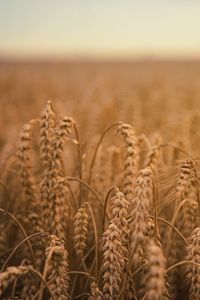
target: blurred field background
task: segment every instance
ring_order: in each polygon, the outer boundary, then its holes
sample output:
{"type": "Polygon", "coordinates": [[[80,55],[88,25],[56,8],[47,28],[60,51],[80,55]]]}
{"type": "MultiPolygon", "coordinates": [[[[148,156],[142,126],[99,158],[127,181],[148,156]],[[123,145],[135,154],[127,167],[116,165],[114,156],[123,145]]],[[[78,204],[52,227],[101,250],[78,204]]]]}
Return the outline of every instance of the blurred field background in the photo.
{"type": "Polygon", "coordinates": [[[200,2],[183,0],[123,1],[62,0],[54,1],[0,0],[0,206],[0,299],[47,300],[87,299],[92,300],[200,300],[200,192],[199,188],[200,106],[200,2]]]}
{"type": "MultiPolygon", "coordinates": [[[[180,62],[172,61],[164,62],[160,61],[120,62],[78,62],[52,63],[48,62],[40,63],[17,62],[0,64],[0,100],[1,117],[0,121],[1,131],[1,149],[8,139],[13,140],[20,127],[31,118],[36,118],[47,100],[52,100],[54,108],[59,114],[71,116],[78,122],[83,139],[82,143],[87,143],[91,135],[100,133],[109,123],[120,120],[128,122],[134,126],[139,134],[144,133],[148,135],[158,132],[168,141],[178,136],[182,139],[187,140],[187,126],[193,117],[193,122],[198,122],[200,101],[199,102],[200,88],[199,84],[200,76],[200,65],[199,61],[180,62]]],[[[199,133],[195,130],[195,137],[199,142],[199,133]]]]}

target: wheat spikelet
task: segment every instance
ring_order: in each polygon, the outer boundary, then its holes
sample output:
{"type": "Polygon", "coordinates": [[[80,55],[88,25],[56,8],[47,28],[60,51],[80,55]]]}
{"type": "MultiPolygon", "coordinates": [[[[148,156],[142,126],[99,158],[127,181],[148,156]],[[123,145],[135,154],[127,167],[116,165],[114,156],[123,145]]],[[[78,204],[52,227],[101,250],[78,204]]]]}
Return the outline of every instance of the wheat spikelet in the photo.
{"type": "Polygon", "coordinates": [[[193,230],[189,239],[190,244],[187,248],[187,255],[186,260],[191,261],[194,263],[194,264],[188,264],[187,269],[187,275],[189,286],[189,299],[192,300],[199,300],[200,298],[200,266],[195,264],[195,263],[200,264],[200,228],[198,227],[193,230]]]}
{"type": "Polygon", "coordinates": [[[52,140],[54,135],[55,125],[55,115],[52,109],[52,106],[51,101],[48,101],[47,105],[46,105],[41,114],[41,120],[40,139],[40,154],[42,163],[44,170],[48,170],[51,166],[52,154],[52,140]]]}
{"type": "MultiPolygon", "coordinates": [[[[17,155],[19,162],[19,167],[20,183],[21,183],[25,201],[23,209],[27,211],[25,215],[20,217],[28,230],[29,234],[42,231],[42,224],[39,211],[38,201],[38,197],[33,177],[31,170],[32,169],[31,162],[32,135],[33,126],[37,120],[31,120],[30,122],[23,126],[19,138],[17,155]]],[[[36,265],[39,269],[42,263],[41,256],[42,252],[41,247],[41,240],[37,240],[35,244],[36,265]]]]}
{"type": "Polygon", "coordinates": [[[86,203],[83,203],[83,204],[75,216],[74,221],[74,245],[77,256],[81,259],[83,258],[84,251],[86,247],[86,243],[88,228],[88,215],[87,210],[86,203]]]}
{"type": "MultiPolygon", "coordinates": [[[[24,222],[29,222],[29,228],[31,223],[32,229],[31,227],[30,233],[43,232],[42,227],[42,222],[40,219],[40,214],[32,211],[29,211],[24,218],[26,221],[24,222]]],[[[43,260],[44,245],[44,241],[40,238],[42,237],[38,237],[34,239],[34,244],[33,242],[35,257],[35,265],[38,270],[40,270],[42,266],[43,260]]]]}
{"type": "Polygon", "coordinates": [[[126,261],[127,263],[128,259],[128,252],[129,236],[128,217],[128,208],[129,204],[125,197],[123,193],[122,194],[116,186],[114,189],[114,195],[111,200],[112,200],[113,205],[112,212],[112,223],[116,225],[116,227],[120,230],[121,234],[121,239],[122,245],[124,249],[123,254],[126,261]]]}
{"type": "Polygon", "coordinates": [[[31,172],[31,159],[32,137],[32,127],[34,123],[35,122],[31,121],[30,122],[23,126],[20,134],[17,153],[17,157],[19,162],[19,167],[20,181],[22,188],[25,200],[25,205],[33,205],[37,198],[34,183],[33,176],[31,172]]]}
{"type": "MultiPolygon", "coordinates": [[[[188,198],[182,200],[183,205],[180,210],[176,220],[175,225],[179,230],[186,238],[190,237],[191,233],[197,225],[198,215],[198,203],[194,200],[196,197],[195,193],[188,191],[188,198]]],[[[186,246],[182,239],[174,233],[172,236],[171,243],[170,251],[168,257],[168,265],[172,265],[184,259],[186,255],[187,251],[186,246]]],[[[176,268],[171,271],[169,275],[170,283],[173,289],[174,297],[175,300],[177,294],[182,290],[184,295],[186,293],[186,286],[180,283],[185,281],[185,274],[184,270],[180,272],[180,268],[176,268]]]]}
{"type": "Polygon", "coordinates": [[[111,200],[113,204],[112,213],[112,222],[121,230],[123,238],[124,238],[127,236],[128,226],[128,220],[127,222],[128,216],[128,202],[125,197],[123,193],[119,191],[119,190],[116,186],[114,189],[114,195],[111,200]]]}
{"type": "Polygon", "coordinates": [[[54,133],[55,127],[55,116],[52,110],[50,100],[45,107],[41,115],[40,143],[40,153],[43,169],[42,180],[40,190],[40,194],[42,210],[42,219],[44,223],[44,230],[49,231],[52,227],[52,216],[53,210],[52,208],[53,204],[51,200],[52,194],[52,185],[54,185],[52,174],[52,162],[53,158],[52,147],[52,141],[54,133]]]}
{"type": "Polygon", "coordinates": [[[69,136],[73,122],[75,122],[69,118],[65,118],[56,125],[55,122],[55,116],[52,110],[50,101],[49,101],[42,114],[41,121],[41,133],[40,146],[41,158],[43,165],[43,178],[41,186],[41,194],[43,210],[43,219],[47,218],[45,226],[46,230],[50,231],[50,233],[56,234],[60,239],[65,239],[63,219],[63,208],[66,215],[66,205],[64,196],[63,191],[62,183],[60,179],[64,174],[63,165],[63,156],[64,144],[65,138],[69,136]]]}
{"type": "Polygon", "coordinates": [[[75,124],[74,120],[71,118],[65,117],[61,120],[60,120],[56,126],[52,140],[52,149],[53,161],[55,165],[53,166],[55,174],[63,176],[64,171],[63,168],[63,156],[65,139],[71,134],[71,130],[74,123],[75,124]]]}
{"type": "Polygon", "coordinates": [[[129,253],[131,265],[135,268],[139,267],[144,259],[145,255],[145,250],[147,243],[147,233],[149,214],[150,207],[152,199],[153,183],[152,176],[153,176],[152,172],[150,168],[145,168],[147,169],[142,169],[139,173],[136,183],[135,196],[132,202],[133,206],[131,213],[131,217],[129,226],[130,230],[130,255],[129,253]]]}
{"type": "Polygon", "coordinates": [[[88,299],[91,300],[101,300],[103,299],[103,295],[102,293],[95,282],[92,282],[90,286],[90,295],[88,299]]]}
{"type": "MultiPolygon", "coordinates": [[[[177,184],[176,189],[176,200],[174,212],[174,217],[176,213],[176,209],[180,206],[181,207],[175,220],[175,225],[179,230],[182,233],[187,237],[190,232],[187,230],[191,229],[191,230],[195,227],[196,217],[196,208],[197,204],[196,199],[196,193],[194,181],[195,181],[194,166],[194,160],[190,158],[188,159],[182,160],[179,169],[179,175],[177,184]]],[[[167,246],[168,250],[168,266],[172,265],[178,262],[184,258],[186,254],[186,249],[185,245],[180,237],[174,232],[170,230],[168,233],[167,244],[172,246],[167,246]]],[[[179,272],[179,268],[175,268],[170,272],[169,277],[169,281],[172,288],[173,299],[176,299],[178,294],[184,287],[181,283],[185,277],[181,276],[184,275],[184,272],[179,272]]]]}
{"type": "Polygon", "coordinates": [[[138,300],[136,293],[136,290],[134,281],[132,276],[128,274],[128,277],[126,287],[126,292],[125,294],[126,298],[124,299],[131,300],[138,300]]]}
{"type": "MultiPolygon", "coordinates": [[[[177,196],[175,209],[178,207],[177,204],[182,205],[175,222],[175,225],[184,236],[188,237],[197,224],[197,210],[198,212],[197,195],[198,191],[196,191],[195,180],[195,172],[194,174],[195,167],[195,163],[193,159],[186,159],[181,162],[179,177],[177,186],[176,191],[176,196],[177,196]]],[[[182,239],[173,232],[172,237],[169,231],[168,241],[172,244],[171,245],[168,257],[168,264],[172,265],[184,259],[186,252],[186,248],[184,243],[182,239]]],[[[179,269],[176,268],[170,272],[169,280],[171,285],[173,289],[174,298],[175,300],[181,289],[185,293],[184,287],[181,283],[184,279],[184,272],[179,272],[179,269]]]]}
{"type": "Polygon", "coordinates": [[[179,177],[176,190],[176,197],[178,198],[182,198],[186,197],[190,187],[191,187],[191,183],[194,176],[193,170],[194,168],[194,163],[193,159],[186,159],[181,162],[179,173],[179,177]]]}
{"type": "MultiPolygon", "coordinates": [[[[145,261],[147,262],[147,265],[144,266],[138,274],[137,279],[137,294],[139,299],[142,299],[146,292],[146,284],[148,280],[148,271],[149,267],[148,262],[148,257],[145,252],[145,261]]],[[[146,234],[147,244],[148,244],[155,240],[155,226],[154,222],[150,217],[147,223],[147,230],[146,234]]],[[[162,245],[161,243],[161,239],[158,229],[157,232],[157,244],[161,249],[162,245]]],[[[146,250],[144,251],[147,252],[146,250]]]]}
{"type": "Polygon", "coordinates": [[[69,190],[65,183],[65,179],[63,177],[59,177],[58,179],[57,186],[57,196],[59,200],[57,211],[59,217],[58,218],[59,222],[60,222],[56,227],[58,228],[60,223],[61,227],[60,232],[66,233],[63,236],[63,238],[65,238],[67,233],[70,228],[69,218],[73,218],[74,213],[72,209],[72,207],[70,203],[70,199],[71,195],[70,196],[69,190]]]}
{"type": "Polygon", "coordinates": [[[184,199],[184,204],[181,209],[179,213],[178,220],[178,227],[184,236],[188,238],[193,230],[197,227],[198,223],[198,205],[196,199],[195,200],[196,196],[195,193],[193,193],[189,192],[188,197],[189,198],[184,199]]]}
{"type": "MultiPolygon", "coordinates": [[[[147,237],[150,241],[155,239],[155,224],[152,218],[150,218],[148,219],[147,228],[147,234],[146,232],[147,237]]],[[[158,229],[157,231],[157,243],[160,247],[162,246],[160,233],[158,229]]]]}
{"type": "Polygon", "coordinates": [[[164,256],[161,248],[157,245],[156,245],[152,242],[151,242],[148,247],[148,260],[150,265],[149,266],[148,274],[147,287],[147,292],[145,296],[145,300],[162,300],[167,299],[166,292],[165,272],[166,264],[166,260],[164,256]]]}
{"type": "Polygon", "coordinates": [[[131,125],[123,123],[118,126],[117,132],[122,136],[125,143],[126,151],[125,166],[124,183],[124,187],[123,192],[124,194],[127,198],[129,200],[133,197],[135,181],[137,176],[138,170],[139,150],[139,145],[137,137],[131,125]]]}
{"type": "Polygon", "coordinates": [[[61,239],[65,239],[64,228],[64,218],[67,214],[68,207],[64,196],[64,188],[60,179],[60,177],[62,178],[64,174],[63,161],[64,142],[71,132],[71,129],[74,123],[74,121],[70,118],[66,117],[58,123],[55,129],[54,134],[52,140],[52,163],[51,167],[52,183],[51,191],[52,211],[52,228],[54,228],[53,233],[61,239]]]}
{"type": "Polygon", "coordinates": [[[125,265],[125,261],[123,253],[123,246],[121,240],[121,232],[116,225],[111,222],[108,227],[108,229],[104,232],[103,237],[102,243],[103,259],[102,267],[103,275],[103,286],[102,290],[104,297],[103,299],[107,299],[111,300],[116,298],[118,294],[121,282],[121,278],[124,265],[125,265]]]}
{"type": "Polygon", "coordinates": [[[68,253],[65,246],[63,242],[60,241],[57,237],[52,235],[51,238],[50,246],[46,249],[47,263],[48,268],[47,275],[49,288],[50,288],[54,295],[57,300],[68,300],[69,298],[69,294],[68,290],[69,290],[68,259],[68,253]]]}

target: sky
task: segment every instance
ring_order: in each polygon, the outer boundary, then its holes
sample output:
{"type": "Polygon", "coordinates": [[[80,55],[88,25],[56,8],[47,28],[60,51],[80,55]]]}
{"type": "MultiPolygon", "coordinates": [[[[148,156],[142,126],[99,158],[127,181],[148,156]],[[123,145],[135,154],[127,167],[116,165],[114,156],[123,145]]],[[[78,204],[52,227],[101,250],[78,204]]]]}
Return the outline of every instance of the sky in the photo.
{"type": "Polygon", "coordinates": [[[60,58],[71,57],[75,58],[80,57],[104,58],[167,57],[200,57],[200,0],[80,0],[0,0],[0,56],[13,57],[49,57],[60,58]]]}

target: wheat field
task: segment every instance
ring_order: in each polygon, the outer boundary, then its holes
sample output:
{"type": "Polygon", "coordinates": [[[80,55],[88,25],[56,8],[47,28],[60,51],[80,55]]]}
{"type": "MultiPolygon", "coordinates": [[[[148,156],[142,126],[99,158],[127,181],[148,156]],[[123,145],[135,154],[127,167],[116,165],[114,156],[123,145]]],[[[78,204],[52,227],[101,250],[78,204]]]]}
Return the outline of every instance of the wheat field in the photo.
{"type": "Polygon", "coordinates": [[[158,62],[136,62],[100,63],[96,62],[40,63],[1,63],[0,68],[0,227],[0,299],[53,300],[81,299],[98,300],[104,299],[151,300],[200,300],[200,175],[199,171],[200,125],[200,62],[158,62]]]}

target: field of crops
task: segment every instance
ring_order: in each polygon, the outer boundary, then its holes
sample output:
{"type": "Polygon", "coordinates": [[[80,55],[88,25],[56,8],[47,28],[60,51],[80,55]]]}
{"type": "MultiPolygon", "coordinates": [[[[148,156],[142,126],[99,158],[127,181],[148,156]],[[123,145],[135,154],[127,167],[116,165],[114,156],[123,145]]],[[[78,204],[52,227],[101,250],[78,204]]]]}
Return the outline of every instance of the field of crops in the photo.
{"type": "Polygon", "coordinates": [[[0,63],[0,70],[0,285],[0,299],[53,300],[81,299],[98,300],[172,300],[200,300],[200,165],[199,160],[200,138],[200,62],[158,62],[110,63],[85,62],[51,63],[0,63]]]}

